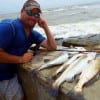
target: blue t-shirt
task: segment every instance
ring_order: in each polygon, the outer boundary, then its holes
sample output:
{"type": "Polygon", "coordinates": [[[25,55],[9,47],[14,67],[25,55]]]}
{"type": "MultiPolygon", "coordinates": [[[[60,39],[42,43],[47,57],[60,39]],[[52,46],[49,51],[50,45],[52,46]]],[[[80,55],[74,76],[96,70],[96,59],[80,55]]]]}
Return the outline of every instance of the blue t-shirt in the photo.
{"type": "MultiPolygon", "coordinates": [[[[21,22],[19,19],[12,20],[10,19],[5,19],[7,20],[3,20],[0,24],[0,48],[4,49],[7,53],[12,54],[19,56],[23,55],[33,43],[38,44],[40,44],[45,38],[38,32],[34,30],[32,30],[30,36],[27,37],[25,34],[25,31],[21,22]]],[[[16,64],[10,64],[4,63],[0,63],[0,81],[2,80],[6,80],[12,78],[14,75],[16,71],[15,68],[16,70],[16,64]]]]}

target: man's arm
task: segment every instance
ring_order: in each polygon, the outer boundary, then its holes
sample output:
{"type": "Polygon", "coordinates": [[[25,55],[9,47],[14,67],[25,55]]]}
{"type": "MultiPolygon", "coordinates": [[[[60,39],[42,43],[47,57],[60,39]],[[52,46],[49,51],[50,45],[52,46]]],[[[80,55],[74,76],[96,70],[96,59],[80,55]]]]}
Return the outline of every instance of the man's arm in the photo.
{"type": "Polygon", "coordinates": [[[51,33],[51,32],[46,22],[43,18],[40,18],[38,22],[39,26],[44,29],[45,33],[47,37],[47,39],[43,41],[40,45],[48,49],[56,49],[57,48],[55,40],[51,33]]]}
{"type": "Polygon", "coordinates": [[[28,52],[21,56],[18,56],[6,53],[3,49],[0,48],[0,63],[13,63],[13,64],[17,63],[21,64],[19,63],[25,63],[31,60],[33,55],[33,53],[29,52],[28,52]]]}

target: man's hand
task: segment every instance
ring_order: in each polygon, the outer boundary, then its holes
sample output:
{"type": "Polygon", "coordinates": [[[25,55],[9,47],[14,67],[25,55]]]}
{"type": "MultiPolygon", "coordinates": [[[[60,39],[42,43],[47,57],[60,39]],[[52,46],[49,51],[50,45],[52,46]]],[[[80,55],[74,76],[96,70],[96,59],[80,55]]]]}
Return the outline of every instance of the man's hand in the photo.
{"type": "Polygon", "coordinates": [[[32,52],[28,52],[26,53],[21,57],[20,62],[23,63],[30,62],[28,61],[32,60],[33,54],[32,52]]]}
{"type": "Polygon", "coordinates": [[[38,19],[38,24],[41,28],[45,29],[47,26],[47,22],[46,24],[45,18],[44,20],[41,16],[39,20],[38,19]]]}
{"type": "Polygon", "coordinates": [[[43,27],[43,29],[45,32],[47,39],[44,40],[40,45],[45,48],[52,50],[56,49],[57,48],[55,40],[46,22],[45,19],[44,19],[41,17],[40,17],[37,22],[38,22],[38,24],[42,29],[43,27]]]}

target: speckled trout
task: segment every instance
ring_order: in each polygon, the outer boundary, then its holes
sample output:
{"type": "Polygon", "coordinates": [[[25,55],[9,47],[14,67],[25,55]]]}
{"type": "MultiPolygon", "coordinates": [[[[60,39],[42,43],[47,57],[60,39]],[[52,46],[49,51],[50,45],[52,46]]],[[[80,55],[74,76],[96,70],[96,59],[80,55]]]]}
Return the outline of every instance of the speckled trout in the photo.
{"type": "Polygon", "coordinates": [[[66,61],[62,66],[61,65],[59,69],[57,69],[57,71],[53,74],[53,76],[56,76],[57,74],[65,70],[67,68],[67,71],[70,70],[71,67],[68,67],[71,63],[73,63],[76,59],[78,59],[80,56],[85,55],[83,53],[79,53],[72,56],[70,59],[68,59],[68,61],[66,61]],[[68,68],[67,67],[68,67],[68,68]]]}
{"type": "Polygon", "coordinates": [[[83,69],[81,76],[80,74],[80,79],[74,89],[75,92],[82,92],[82,91],[84,84],[85,84],[95,76],[100,70],[100,57],[97,57],[97,58],[91,61],[86,65],[84,71],[83,69]]]}
{"type": "Polygon", "coordinates": [[[67,61],[69,56],[67,52],[62,52],[64,53],[60,56],[46,63],[45,63],[38,68],[37,71],[41,70],[45,68],[52,67],[50,66],[58,65],[62,64],[67,61]]]}
{"type": "Polygon", "coordinates": [[[80,74],[83,70],[85,65],[89,62],[87,61],[94,59],[94,58],[96,54],[97,53],[87,53],[89,54],[85,54],[81,56],[77,59],[71,64],[68,66],[68,67],[61,75],[53,84],[54,89],[55,88],[58,88],[60,84],[64,82],[65,81],[69,82],[73,81],[73,80],[75,76],[76,75],[80,74]]]}

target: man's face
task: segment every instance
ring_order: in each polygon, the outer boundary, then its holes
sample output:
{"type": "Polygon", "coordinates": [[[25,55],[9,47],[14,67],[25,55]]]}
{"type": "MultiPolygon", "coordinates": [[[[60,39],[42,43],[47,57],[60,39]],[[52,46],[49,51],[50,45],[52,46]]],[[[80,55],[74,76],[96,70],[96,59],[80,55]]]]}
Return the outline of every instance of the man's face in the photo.
{"type": "Polygon", "coordinates": [[[35,8],[36,9],[28,10],[23,10],[21,13],[22,20],[24,21],[25,25],[29,26],[30,27],[34,27],[35,25],[38,21],[40,17],[40,13],[39,9],[35,8]]]}

